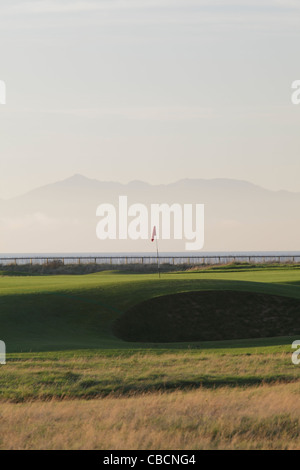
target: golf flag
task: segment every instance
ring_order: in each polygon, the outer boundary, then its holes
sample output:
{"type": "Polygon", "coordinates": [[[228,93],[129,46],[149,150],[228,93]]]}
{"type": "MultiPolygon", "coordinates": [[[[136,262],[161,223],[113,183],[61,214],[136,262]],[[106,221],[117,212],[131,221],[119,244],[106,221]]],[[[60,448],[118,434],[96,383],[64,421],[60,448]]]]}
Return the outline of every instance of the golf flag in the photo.
{"type": "Polygon", "coordinates": [[[156,227],[154,224],[152,233],[151,242],[153,242],[155,238],[156,239],[156,243],[157,259],[157,267],[159,279],[160,277],[160,271],[159,260],[158,243],[157,238],[156,227]]]}
{"type": "Polygon", "coordinates": [[[156,226],[154,226],[153,229],[152,233],[151,242],[153,242],[156,236],[156,226]]]}

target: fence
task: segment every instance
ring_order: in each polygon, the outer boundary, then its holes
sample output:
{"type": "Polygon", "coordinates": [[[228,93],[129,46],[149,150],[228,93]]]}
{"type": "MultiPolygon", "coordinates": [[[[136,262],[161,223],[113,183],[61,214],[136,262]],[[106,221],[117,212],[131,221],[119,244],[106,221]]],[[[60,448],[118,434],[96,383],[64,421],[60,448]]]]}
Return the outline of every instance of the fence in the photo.
{"type": "MultiPolygon", "coordinates": [[[[134,264],[149,265],[157,263],[157,256],[151,256],[80,256],[76,257],[72,256],[68,256],[58,257],[59,256],[50,257],[37,256],[35,257],[0,257],[0,265],[48,265],[55,262],[65,265],[75,264],[120,265],[134,264]]],[[[300,255],[239,255],[235,256],[229,255],[222,256],[216,255],[210,255],[208,256],[160,256],[159,259],[160,264],[179,265],[217,265],[233,263],[251,263],[255,264],[272,263],[300,263],[300,255]]]]}

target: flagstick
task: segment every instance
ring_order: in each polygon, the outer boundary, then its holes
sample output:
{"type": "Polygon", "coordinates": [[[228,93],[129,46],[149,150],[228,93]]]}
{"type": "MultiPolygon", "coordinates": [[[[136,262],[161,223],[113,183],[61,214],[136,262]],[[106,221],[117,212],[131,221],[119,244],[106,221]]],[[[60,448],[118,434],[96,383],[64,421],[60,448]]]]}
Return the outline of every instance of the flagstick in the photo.
{"type": "Polygon", "coordinates": [[[157,236],[155,237],[156,241],[156,245],[157,257],[157,262],[158,276],[160,279],[160,269],[159,260],[159,256],[158,245],[157,236]]]}

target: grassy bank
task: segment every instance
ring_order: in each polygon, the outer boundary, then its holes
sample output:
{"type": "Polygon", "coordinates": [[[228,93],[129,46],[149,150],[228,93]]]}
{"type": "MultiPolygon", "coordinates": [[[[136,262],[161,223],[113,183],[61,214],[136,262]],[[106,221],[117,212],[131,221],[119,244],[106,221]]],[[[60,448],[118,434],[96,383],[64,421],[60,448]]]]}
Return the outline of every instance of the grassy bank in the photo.
{"type": "Polygon", "coordinates": [[[245,272],[223,272],[205,271],[201,273],[165,273],[160,280],[153,274],[123,274],[111,272],[73,276],[39,276],[17,277],[0,277],[0,309],[1,337],[6,343],[8,353],[18,352],[62,350],[95,349],[151,348],[155,347],[172,348],[203,347],[202,343],[196,341],[184,343],[168,344],[160,344],[128,343],[116,337],[113,332],[113,323],[129,309],[139,303],[159,296],[192,291],[220,291],[250,292],[281,296],[300,300],[300,271],[292,269],[269,270],[245,272]]]}

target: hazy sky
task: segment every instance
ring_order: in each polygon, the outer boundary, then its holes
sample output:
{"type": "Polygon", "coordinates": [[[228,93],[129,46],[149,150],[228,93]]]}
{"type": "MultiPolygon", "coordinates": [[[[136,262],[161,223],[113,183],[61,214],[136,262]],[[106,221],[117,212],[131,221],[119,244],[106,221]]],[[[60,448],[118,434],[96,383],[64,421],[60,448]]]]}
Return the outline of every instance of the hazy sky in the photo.
{"type": "Polygon", "coordinates": [[[79,173],[102,180],[126,181],[141,179],[152,183],[171,182],[184,177],[205,178],[226,177],[248,180],[271,189],[287,189],[300,192],[300,106],[291,105],[291,82],[300,78],[299,57],[300,31],[300,0],[293,0],[80,0],[34,0],[30,1],[0,0],[0,79],[7,83],[7,106],[0,105],[0,198],[10,197],[35,187],[79,173]]]}

